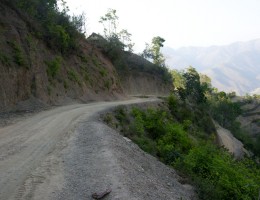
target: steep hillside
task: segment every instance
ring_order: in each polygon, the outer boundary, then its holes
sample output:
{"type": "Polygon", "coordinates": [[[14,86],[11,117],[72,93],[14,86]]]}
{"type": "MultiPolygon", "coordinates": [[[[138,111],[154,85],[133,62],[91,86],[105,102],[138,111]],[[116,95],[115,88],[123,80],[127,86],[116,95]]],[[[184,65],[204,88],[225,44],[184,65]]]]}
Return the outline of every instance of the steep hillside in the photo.
{"type": "Polygon", "coordinates": [[[101,36],[97,34],[93,33],[88,39],[88,41],[110,59],[113,64],[114,65],[119,76],[120,82],[124,91],[128,95],[168,95],[172,88],[172,78],[167,68],[158,66],[148,61],[140,56],[127,51],[122,51],[120,48],[121,43],[117,44],[117,43],[114,44],[109,41],[107,41],[101,36]]]}
{"type": "MultiPolygon", "coordinates": [[[[129,84],[122,84],[120,80],[126,80],[125,77],[133,77],[128,72],[128,66],[126,65],[124,76],[119,77],[117,70],[109,57],[105,54],[103,50],[85,39],[83,35],[78,32],[74,33],[76,39],[70,43],[66,44],[67,40],[72,38],[61,25],[53,24],[47,28],[39,23],[32,17],[17,7],[17,1],[0,1],[0,111],[16,110],[19,103],[19,109],[24,110],[25,105],[34,106],[32,105],[61,104],[72,99],[81,101],[104,100],[110,100],[114,99],[125,98],[127,94],[133,94],[129,86],[135,88],[135,93],[142,93],[147,90],[151,94],[158,94],[160,89],[155,85],[160,85],[163,81],[160,77],[156,77],[156,73],[143,73],[137,70],[139,77],[131,78],[129,84]],[[149,83],[151,86],[149,90],[149,83]]],[[[57,17],[66,22],[66,16],[61,15],[57,17]]]]}
{"type": "Polygon", "coordinates": [[[212,79],[213,86],[228,92],[232,91],[236,91],[238,94],[242,95],[246,93],[254,92],[257,93],[260,86],[259,82],[260,74],[260,60],[259,56],[260,50],[260,39],[247,42],[238,42],[230,45],[224,46],[198,47],[187,47],[174,50],[170,48],[165,48],[164,53],[167,59],[167,64],[172,68],[177,68],[179,69],[187,67],[191,65],[197,69],[198,71],[209,75],[212,79]]]}

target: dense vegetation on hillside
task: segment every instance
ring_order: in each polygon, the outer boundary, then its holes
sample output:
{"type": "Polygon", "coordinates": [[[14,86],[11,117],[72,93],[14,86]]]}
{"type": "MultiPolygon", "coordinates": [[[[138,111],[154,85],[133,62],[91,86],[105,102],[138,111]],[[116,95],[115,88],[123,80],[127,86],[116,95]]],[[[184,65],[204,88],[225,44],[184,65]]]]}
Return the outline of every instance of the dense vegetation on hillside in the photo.
{"type": "Polygon", "coordinates": [[[222,125],[233,130],[238,131],[238,135],[244,136],[241,129],[236,124],[235,119],[241,111],[238,103],[234,103],[230,99],[232,95],[217,91],[211,88],[208,77],[201,77],[194,68],[189,68],[188,70],[179,74],[182,80],[179,88],[157,108],[152,107],[147,109],[140,107],[136,107],[129,109],[122,107],[117,108],[114,115],[108,114],[103,118],[107,123],[120,130],[123,134],[131,139],[139,145],[144,151],[148,152],[157,157],[166,164],[170,165],[179,170],[184,176],[188,176],[191,182],[196,186],[198,193],[200,199],[258,199],[260,184],[260,169],[253,159],[249,158],[245,158],[239,161],[235,160],[225,149],[216,146],[216,132],[215,127],[212,121],[212,117],[222,125]]]}
{"type": "Polygon", "coordinates": [[[57,52],[64,54],[69,53],[75,51],[78,47],[78,40],[84,31],[85,25],[85,18],[84,14],[77,16],[72,16],[68,15],[68,8],[63,0],[61,1],[63,9],[61,11],[58,6],[59,0],[9,0],[11,1],[4,0],[6,4],[10,5],[19,12],[28,17],[27,20],[31,19],[30,20],[31,31],[35,34],[34,35],[46,42],[48,46],[57,52]]]}
{"type": "Polygon", "coordinates": [[[131,34],[125,29],[118,31],[119,18],[116,13],[116,10],[110,8],[105,15],[101,17],[99,22],[104,26],[104,32],[102,36],[95,34],[96,38],[92,43],[96,46],[102,49],[103,53],[108,56],[119,73],[123,74],[128,73],[133,70],[141,72],[147,72],[155,75],[162,78],[165,83],[172,83],[172,78],[167,68],[165,65],[163,56],[160,51],[160,48],[164,45],[162,44],[165,40],[159,37],[154,37],[151,47],[147,47],[144,54],[140,56],[133,53],[133,48],[134,44],[131,39],[131,34]]]}

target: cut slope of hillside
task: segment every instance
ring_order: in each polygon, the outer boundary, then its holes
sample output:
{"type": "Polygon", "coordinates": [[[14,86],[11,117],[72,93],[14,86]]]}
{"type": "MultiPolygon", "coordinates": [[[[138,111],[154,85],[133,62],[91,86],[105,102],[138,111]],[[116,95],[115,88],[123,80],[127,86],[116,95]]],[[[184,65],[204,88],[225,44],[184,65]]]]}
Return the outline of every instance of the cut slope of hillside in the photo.
{"type": "Polygon", "coordinates": [[[234,91],[241,95],[252,92],[256,93],[258,92],[257,88],[260,88],[260,83],[259,79],[260,73],[260,59],[258,55],[260,54],[260,39],[247,42],[239,42],[224,46],[198,47],[186,47],[175,50],[168,48],[163,49],[166,56],[166,61],[168,65],[172,68],[176,68],[178,69],[185,68],[191,65],[196,68],[200,72],[209,75],[212,79],[213,86],[225,91],[229,92],[234,91]]]}
{"type": "MultiPolygon", "coordinates": [[[[50,27],[47,26],[47,31],[50,35],[44,35],[46,27],[37,22],[37,18],[32,17],[28,14],[17,7],[16,0],[0,2],[0,112],[12,110],[26,110],[28,106],[34,106],[60,104],[69,101],[81,101],[106,100],[120,99],[125,98],[127,94],[140,94],[146,91],[150,94],[159,94],[161,89],[158,85],[164,82],[160,76],[157,76],[154,68],[148,73],[144,73],[137,68],[136,73],[140,76],[127,79],[127,77],[133,77],[127,64],[119,77],[117,69],[111,59],[105,54],[103,49],[85,39],[83,35],[79,33],[73,33],[77,36],[71,49],[64,51],[62,44],[55,44],[55,37],[60,37],[66,36],[66,30],[60,25],[55,24],[50,27]],[[125,85],[124,80],[129,80],[125,85]],[[133,93],[130,88],[135,88],[133,93]]],[[[64,20],[64,16],[57,14],[59,19],[64,20]]],[[[167,88],[172,84],[168,83],[167,88]]]]}
{"type": "Polygon", "coordinates": [[[112,99],[118,98],[123,92],[119,82],[118,77],[111,62],[107,59],[97,50],[92,48],[82,39],[80,46],[81,52],[77,54],[75,53],[68,56],[64,56],[47,47],[44,41],[37,38],[37,32],[31,30],[30,21],[25,21],[26,15],[22,18],[20,12],[11,8],[3,3],[1,3],[0,22],[0,76],[0,110],[10,108],[20,102],[35,97],[45,103],[55,103],[63,101],[66,97],[85,100],[112,99]]]}
{"type": "Polygon", "coordinates": [[[245,148],[244,147],[243,143],[234,137],[230,131],[222,127],[218,124],[215,121],[215,125],[217,130],[217,140],[219,145],[225,148],[233,155],[234,155],[234,158],[238,159],[242,159],[247,152],[245,148]]]}

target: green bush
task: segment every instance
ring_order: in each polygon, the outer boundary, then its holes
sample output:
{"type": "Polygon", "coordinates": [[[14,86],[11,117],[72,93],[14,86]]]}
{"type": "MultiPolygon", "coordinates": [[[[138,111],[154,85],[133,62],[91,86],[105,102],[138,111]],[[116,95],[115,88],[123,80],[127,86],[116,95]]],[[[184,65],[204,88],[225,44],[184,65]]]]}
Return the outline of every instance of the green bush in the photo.
{"type": "Polygon", "coordinates": [[[61,67],[62,59],[62,57],[58,56],[56,57],[51,61],[47,61],[45,62],[47,66],[47,74],[49,78],[53,78],[56,77],[56,76],[58,73],[61,67]]]}
{"type": "Polygon", "coordinates": [[[77,83],[79,85],[81,85],[81,81],[78,73],[72,69],[68,71],[68,76],[69,80],[70,80],[77,83]]]}
{"type": "Polygon", "coordinates": [[[62,53],[65,53],[69,48],[70,42],[70,38],[69,34],[68,34],[63,26],[59,25],[52,25],[48,27],[49,33],[50,34],[52,39],[48,41],[51,47],[55,47],[57,49],[62,53]]]}
{"type": "Polygon", "coordinates": [[[162,160],[168,164],[170,164],[176,160],[178,158],[182,156],[182,154],[188,153],[192,146],[192,141],[188,136],[187,132],[184,130],[182,125],[181,124],[173,123],[169,123],[165,125],[165,134],[159,138],[161,139],[158,140],[158,145],[157,146],[159,155],[162,159],[162,160]]]}
{"type": "Polygon", "coordinates": [[[99,73],[100,73],[102,77],[108,76],[107,75],[108,73],[106,69],[105,68],[101,68],[103,69],[100,69],[99,73]]]}
{"type": "Polygon", "coordinates": [[[225,200],[234,199],[257,199],[260,186],[260,167],[251,160],[247,158],[237,162],[226,150],[216,147],[209,135],[205,130],[204,125],[200,124],[199,118],[203,118],[204,113],[206,108],[200,107],[201,111],[196,110],[190,118],[183,118],[179,121],[175,119],[175,114],[183,109],[179,107],[180,103],[175,97],[168,98],[168,109],[164,107],[156,109],[145,109],[133,108],[129,114],[123,107],[117,108],[116,116],[123,128],[125,134],[129,137],[145,151],[159,157],[163,162],[172,166],[190,177],[190,181],[195,185],[200,199],[225,200]]]}
{"type": "Polygon", "coordinates": [[[60,11],[57,0],[44,0],[46,1],[38,0],[11,0],[7,3],[16,9],[20,9],[21,13],[25,13],[31,17],[37,24],[37,26],[32,25],[31,27],[34,33],[34,35],[44,39],[48,46],[54,50],[64,54],[67,54],[71,52],[76,50],[78,46],[78,40],[84,32],[85,22],[85,18],[84,14],[77,16],[72,16],[72,17],[67,14],[69,10],[65,5],[60,5],[64,8],[60,11]]]}
{"type": "Polygon", "coordinates": [[[230,154],[222,150],[217,148],[213,144],[205,143],[194,148],[185,156],[183,160],[176,163],[175,166],[184,172],[189,174],[192,178],[197,187],[200,199],[214,199],[218,200],[243,199],[257,199],[260,186],[260,172],[259,168],[251,161],[246,159],[240,162],[234,160],[230,154]]]}
{"type": "Polygon", "coordinates": [[[134,119],[130,126],[130,131],[133,135],[137,135],[139,137],[143,136],[145,132],[144,124],[144,120],[143,119],[142,114],[138,109],[134,108],[132,111],[132,115],[134,115],[134,119]]]}
{"type": "Polygon", "coordinates": [[[25,67],[28,69],[27,63],[26,62],[24,53],[21,47],[17,42],[13,41],[14,42],[9,42],[9,43],[13,50],[14,56],[14,61],[16,64],[20,66],[25,67]]]}
{"type": "Polygon", "coordinates": [[[138,136],[135,136],[132,138],[133,140],[142,150],[155,156],[156,154],[156,143],[152,140],[146,137],[142,136],[136,137],[138,136]]]}

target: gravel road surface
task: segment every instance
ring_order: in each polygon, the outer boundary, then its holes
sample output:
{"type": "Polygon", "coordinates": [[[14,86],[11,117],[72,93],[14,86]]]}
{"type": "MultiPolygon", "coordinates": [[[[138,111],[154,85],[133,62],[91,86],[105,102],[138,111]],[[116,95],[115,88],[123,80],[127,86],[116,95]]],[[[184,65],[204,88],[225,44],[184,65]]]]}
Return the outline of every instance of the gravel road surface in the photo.
{"type": "Polygon", "coordinates": [[[65,106],[46,111],[41,112],[10,126],[4,127],[0,129],[0,199],[6,200],[11,199],[51,199],[74,200],[92,199],[91,195],[95,192],[101,193],[110,188],[113,191],[103,199],[133,200],[186,199],[195,199],[192,186],[179,183],[180,178],[173,169],[172,170],[141,150],[133,143],[102,123],[98,118],[100,112],[118,105],[139,103],[147,101],[154,101],[157,99],[135,99],[131,100],[118,102],[103,102],[87,104],[80,104],[65,106]]]}

